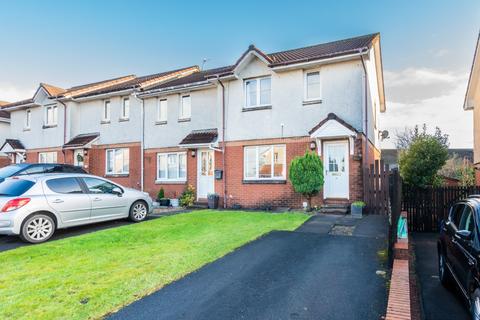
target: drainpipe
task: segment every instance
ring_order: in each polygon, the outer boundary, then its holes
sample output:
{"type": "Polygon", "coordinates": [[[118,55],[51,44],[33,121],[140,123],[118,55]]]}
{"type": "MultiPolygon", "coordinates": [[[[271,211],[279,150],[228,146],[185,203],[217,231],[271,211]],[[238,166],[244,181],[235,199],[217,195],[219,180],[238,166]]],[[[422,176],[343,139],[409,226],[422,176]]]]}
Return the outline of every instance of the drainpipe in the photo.
{"type": "Polygon", "coordinates": [[[141,191],[144,191],[144,154],[145,146],[144,148],[145,127],[145,120],[144,103],[144,99],[138,97],[136,92],[135,92],[131,95],[136,99],[141,102],[141,156],[141,162],[140,160],[141,168],[141,179],[140,183],[141,191]]]}
{"type": "Polygon", "coordinates": [[[365,139],[364,158],[363,156],[364,162],[364,167],[368,167],[368,84],[367,71],[363,55],[360,56],[364,72],[364,127],[365,139]]]}
{"type": "MultiPolygon", "coordinates": [[[[65,145],[67,141],[67,105],[63,102],[59,100],[56,101],[60,102],[64,107],[64,126],[63,143],[65,145]]],[[[66,162],[65,159],[66,158],[65,151],[62,145],[62,151],[64,158],[64,163],[66,162]]]]}
{"type": "Polygon", "coordinates": [[[217,76],[217,80],[220,85],[221,85],[222,89],[222,153],[223,175],[223,189],[224,201],[223,206],[225,210],[227,207],[227,186],[226,169],[226,165],[225,160],[226,162],[225,151],[225,87],[221,80],[220,80],[218,74],[217,76]]]}

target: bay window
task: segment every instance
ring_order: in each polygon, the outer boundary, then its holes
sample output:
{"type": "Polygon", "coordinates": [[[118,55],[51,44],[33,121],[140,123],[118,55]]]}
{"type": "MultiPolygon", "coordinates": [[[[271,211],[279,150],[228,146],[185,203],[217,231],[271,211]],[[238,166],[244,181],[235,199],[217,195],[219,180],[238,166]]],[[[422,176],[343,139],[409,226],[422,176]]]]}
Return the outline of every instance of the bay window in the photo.
{"type": "Polygon", "coordinates": [[[157,181],[186,181],[186,152],[180,152],[176,153],[157,153],[157,181]]]}
{"type": "Polygon", "coordinates": [[[129,148],[119,148],[117,149],[106,149],[106,174],[114,175],[117,174],[129,174],[129,148]]]}
{"type": "Polygon", "coordinates": [[[258,78],[245,80],[245,108],[249,108],[265,106],[269,106],[271,103],[271,77],[264,77],[258,78]]]}
{"type": "Polygon", "coordinates": [[[262,146],[252,146],[244,147],[244,180],[286,180],[286,145],[264,145],[262,146]]]}

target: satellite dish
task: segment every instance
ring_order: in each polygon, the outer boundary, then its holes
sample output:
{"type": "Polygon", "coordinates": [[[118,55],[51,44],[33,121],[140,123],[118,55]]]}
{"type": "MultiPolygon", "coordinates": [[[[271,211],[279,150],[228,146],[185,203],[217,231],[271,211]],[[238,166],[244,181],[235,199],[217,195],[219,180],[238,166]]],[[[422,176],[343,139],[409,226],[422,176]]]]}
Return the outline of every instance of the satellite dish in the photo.
{"type": "Polygon", "coordinates": [[[382,141],[389,138],[389,132],[386,130],[382,130],[384,131],[379,132],[380,140],[382,141]]]}

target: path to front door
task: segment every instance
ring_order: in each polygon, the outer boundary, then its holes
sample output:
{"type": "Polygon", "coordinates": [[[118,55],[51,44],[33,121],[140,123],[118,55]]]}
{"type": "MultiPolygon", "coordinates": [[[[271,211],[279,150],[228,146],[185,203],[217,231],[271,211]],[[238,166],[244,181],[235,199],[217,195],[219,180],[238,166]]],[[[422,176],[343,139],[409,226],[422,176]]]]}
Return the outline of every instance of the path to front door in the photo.
{"type": "Polygon", "coordinates": [[[197,155],[198,153],[197,178],[197,199],[206,199],[209,193],[214,193],[214,151],[207,149],[199,149],[197,155]]]}
{"type": "Polygon", "coordinates": [[[324,198],[334,198],[349,199],[349,165],[348,140],[343,141],[332,141],[324,142],[323,146],[324,150],[324,175],[325,179],[324,198]]]}

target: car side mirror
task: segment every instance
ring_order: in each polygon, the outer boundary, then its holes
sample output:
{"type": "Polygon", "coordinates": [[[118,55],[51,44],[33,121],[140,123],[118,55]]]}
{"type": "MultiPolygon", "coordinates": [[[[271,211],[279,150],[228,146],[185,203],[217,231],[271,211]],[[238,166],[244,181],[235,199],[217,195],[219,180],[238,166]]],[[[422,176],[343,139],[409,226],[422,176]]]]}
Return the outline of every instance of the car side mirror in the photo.
{"type": "Polygon", "coordinates": [[[472,232],[468,230],[459,230],[456,233],[461,239],[466,240],[470,240],[472,232]]]}
{"type": "Polygon", "coordinates": [[[122,196],[123,192],[122,191],[119,187],[116,187],[112,189],[112,194],[116,194],[118,196],[122,196]]]}

